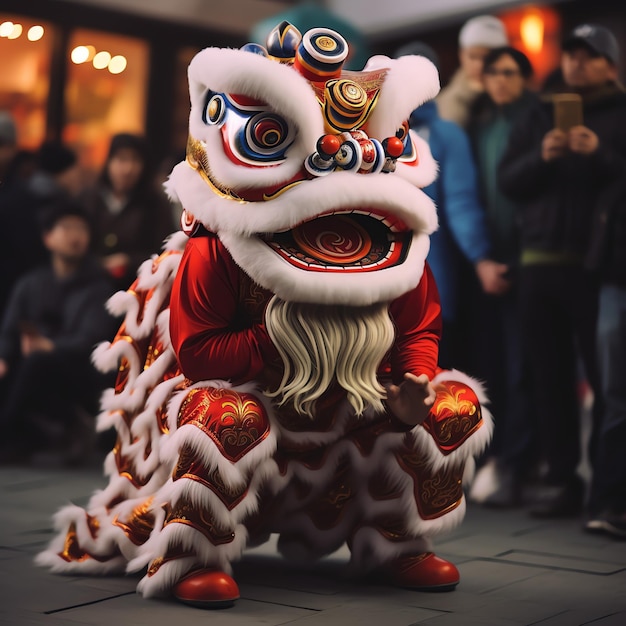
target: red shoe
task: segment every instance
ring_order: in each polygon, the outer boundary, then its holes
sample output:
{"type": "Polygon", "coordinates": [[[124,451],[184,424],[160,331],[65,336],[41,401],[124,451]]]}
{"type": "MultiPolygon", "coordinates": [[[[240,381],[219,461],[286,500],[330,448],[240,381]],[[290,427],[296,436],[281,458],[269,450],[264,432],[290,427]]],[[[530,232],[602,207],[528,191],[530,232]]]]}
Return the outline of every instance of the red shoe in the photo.
{"type": "Polygon", "coordinates": [[[225,608],[233,605],[240,596],[238,585],[231,577],[222,571],[210,570],[199,570],[193,572],[184,578],[175,585],[173,591],[174,596],[181,602],[201,608],[225,608]]]}
{"type": "Polygon", "coordinates": [[[416,555],[411,555],[402,557],[388,565],[385,569],[389,581],[396,586],[423,591],[453,591],[460,579],[459,572],[455,565],[450,562],[438,557],[434,553],[426,552],[416,555]]]}

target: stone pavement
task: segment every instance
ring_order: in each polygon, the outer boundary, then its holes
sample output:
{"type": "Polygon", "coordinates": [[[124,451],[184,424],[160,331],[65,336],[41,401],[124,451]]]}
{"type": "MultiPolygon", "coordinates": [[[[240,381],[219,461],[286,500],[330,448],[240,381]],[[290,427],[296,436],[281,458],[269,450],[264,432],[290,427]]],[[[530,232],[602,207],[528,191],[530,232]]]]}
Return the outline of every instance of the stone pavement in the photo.
{"type": "Polygon", "coordinates": [[[469,504],[466,520],[460,528],[438,542],[438,554],[455,562],[461,571],[461,584],[451,593],[420,593],[347,579],[342,572],[348,556],[345,548],[309,569],[297,569],[280,559],[272,542],[248,552],[234,571],[243,596],[234,608],[216,611],[204,611],[164,600],[145,600],[133,591],[140,577],[82,577],[54,575],[33,565],[33,557],[52,537],[51,518],[56,509],[69,501],[84,506],[93,490],[105,486],[100,467],[73,469],[42,467],[0,467],[0,624],[12,625],[169,625],[260,625],[335,626],[358,625],[405,626],[423,624],[430,626],[507,626],[540,624],[544,626],[626,626],[626,542],[617,542],[607,537],[583,534],[579,520],[539,521],[531,519],[524,510],[494,511],[469,504]]]}

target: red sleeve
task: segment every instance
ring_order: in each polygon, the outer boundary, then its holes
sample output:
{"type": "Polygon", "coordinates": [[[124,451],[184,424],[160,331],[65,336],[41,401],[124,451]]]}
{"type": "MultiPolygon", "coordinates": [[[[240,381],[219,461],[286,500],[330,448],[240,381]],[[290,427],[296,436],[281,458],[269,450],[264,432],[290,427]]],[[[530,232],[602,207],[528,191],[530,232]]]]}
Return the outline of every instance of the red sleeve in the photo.
{"type": "Polygon", "coordinates": [[[396,327],[396,339],[391,354],[391,375],[396,384],[400,383],[405,373],[411,373],[415,375],[426,374],[432,379],[437,368],[439,339],[441,335],[441,310],[438,291],[430,268],[426,263],[422,277],[416,288],[391,303],[390,312],[396,327]]]}
{"type": "Polygon", "coordinates": [[[242,316],[238,304],[240,271],[224,247],[215,235],[191,238],[188,242],[172,290],[170,306],[170,332],[173,347],[183,373],[193,381],[212,379],[226,379],[238,384],[254,379],[263,369],[266,362],[276,357],[277,353],[263,324],[248,323],[242,316]]]}

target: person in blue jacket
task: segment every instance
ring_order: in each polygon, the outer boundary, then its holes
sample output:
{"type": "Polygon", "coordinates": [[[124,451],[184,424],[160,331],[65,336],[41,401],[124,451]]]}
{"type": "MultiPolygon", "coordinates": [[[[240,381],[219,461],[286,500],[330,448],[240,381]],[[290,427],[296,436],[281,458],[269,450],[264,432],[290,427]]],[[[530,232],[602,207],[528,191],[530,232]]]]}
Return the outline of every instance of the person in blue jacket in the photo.
{"type": "MultiPolygon", "coordinates": [[[[440,294],[442,310],[443,328],[440,350],[440,366],[445,367],[458,367],[464,342],[459,332],[459,320],[464,277],[463,266],[468,262],[473,266],[482,289],[485,293],[498,294],[506,292],[510,286],[506,276],[508,266],[490,259],[491,245],[484,209],[480,203],[476,168],[469,140],[462,128],[455,123],[440,118],[435,101],[428,101],[413,112],[409,119],[411,128],[428,143],[432,154],[439,166],[439,174],[436,180],[424,190],[435,203],[438,210],[439,228],[431,237],[431,247],[427,260],[433,272],[440,294]]],[[[427,57],[438,68],[438,58],[433,49],[421,42],[413,42],[400,48],[395,54],[396,58],[410,54],[427,57]]]]}

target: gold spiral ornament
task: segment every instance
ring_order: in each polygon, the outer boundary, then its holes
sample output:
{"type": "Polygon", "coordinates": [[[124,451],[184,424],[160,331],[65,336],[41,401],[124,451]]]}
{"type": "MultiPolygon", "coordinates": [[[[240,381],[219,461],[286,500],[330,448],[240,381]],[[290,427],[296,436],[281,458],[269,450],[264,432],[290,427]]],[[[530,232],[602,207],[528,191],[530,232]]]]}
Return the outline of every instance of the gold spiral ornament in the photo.
{"type": "Polygon", "coordinates": [[[365,90],[357,83],[347,78],[327,81],[324,91],[324,112],[327,124],[333,129],[340,132],[356,129],[367,117],[370,109],[368,96],[365,90]]]}

